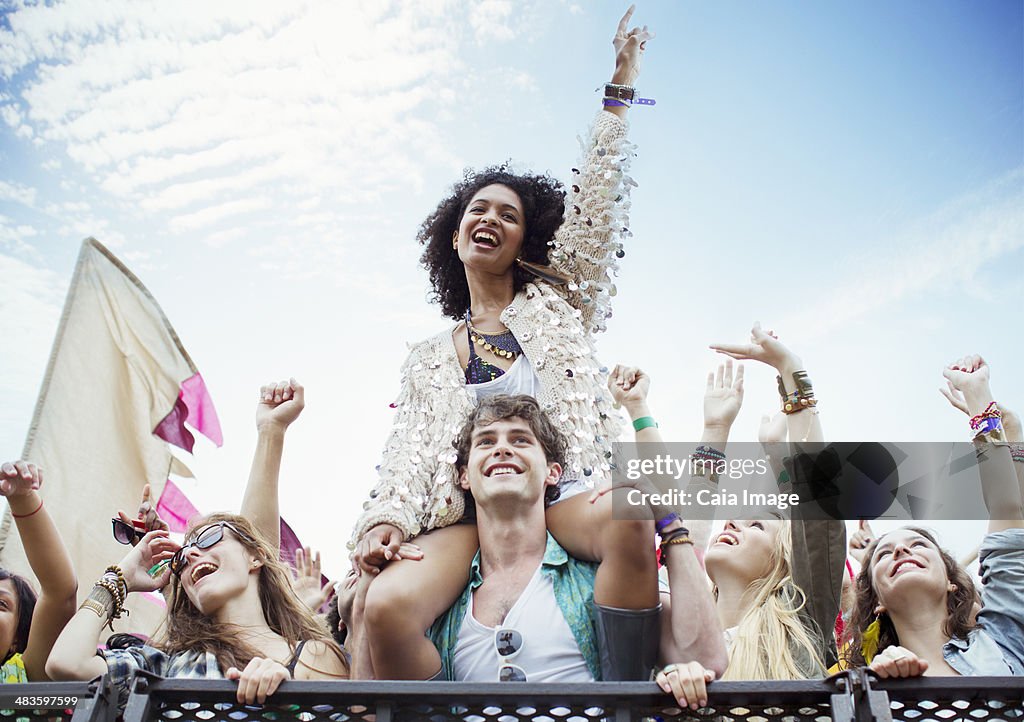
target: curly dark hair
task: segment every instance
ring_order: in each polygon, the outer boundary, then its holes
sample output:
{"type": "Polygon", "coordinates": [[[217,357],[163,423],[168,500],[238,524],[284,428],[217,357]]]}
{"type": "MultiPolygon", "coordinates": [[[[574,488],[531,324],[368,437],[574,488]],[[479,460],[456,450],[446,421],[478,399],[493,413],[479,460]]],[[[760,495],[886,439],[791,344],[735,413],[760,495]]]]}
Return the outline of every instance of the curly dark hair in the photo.
{"type": "MultiPolygon", "coordinates": [[[[525,420],[543,448],[548,463],[554,462],[564,467],[566,451],[568,446],[566,437],[553,423],[534,398],[528,395],[516,395],[498,394],[483,399],[467,418],[454,443],[458,455],[456,466],[461,470],[468,462],[473,431],[479,426],[485,426],[501,420],[516,417],[525,420]]],[[[550,503],[558,499],[560,491],[558,484],[545,488],[545,502],[550,503]]],[[[466,497],[468,506],[471,496],[467,490],[466,497]]]]}
{"type": "MultiPolygon", "coordinates": [[[[952,555],[941,547],[932,533],[920,527],[904,527],[924,537],[935,546],[941,557],[949,581],[956,585],[956,591],[948,593],[946,598],[947,616],[942,632],[950,638],[966,639],[974,625],[974,605],[978,597],[973,580],[952,555]]],[[[863,633],[876,617],[875,610],[880,602],[872,583],[874,554],[884,535],[869,546],[865,554],[865,562],[855,580],[856,600],[849,623],[843,635],[849,643],[845,653],[845,661],[849,667],[863,666],[869,663],[862,654],[863,633]]],[[[888,614],[884,613],[878,616],[880,631],[876,655],[893,645],[899,645],[899,639],[895,628],[888,614]]]]}
{"type": "MultiPolygon", "coordinates": [[[[547,264],[549,244],[563,220],[565,193],[562,183],[548,175],[516,174],[509,172],[507,163],[477,171],[470,169],[464,171],[463,179],[452,187],[451,192],[423,222],[417,234],[417,240],[425,247],[420,262],[428,270],[433,291],[430,299],[439,303],[445,316],[460,320],[471,302],[464,266],[452,246],[452,238],[469,203],[477,192],[487,186],[497,184],[507,186],[518,195],[523,207],[525,233],[520,257],[525,261],[547,264]]],[[[517,292],[531,277],[517,267],[514,272],[514,288],[517,292]]]]}

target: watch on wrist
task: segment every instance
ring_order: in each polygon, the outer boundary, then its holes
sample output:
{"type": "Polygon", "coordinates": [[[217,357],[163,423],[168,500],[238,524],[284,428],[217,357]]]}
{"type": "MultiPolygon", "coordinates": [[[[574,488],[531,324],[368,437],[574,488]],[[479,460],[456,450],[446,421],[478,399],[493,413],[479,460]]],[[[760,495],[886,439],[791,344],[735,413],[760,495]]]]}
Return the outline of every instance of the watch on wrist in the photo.
{"type": "Polygon", "coordinates": [[[607,83],[604,88],[604,95],[606,99],[611,99],[629,103],[633,102],[637,93],[633,86],[622,85],[611,83],[607,83]]]}

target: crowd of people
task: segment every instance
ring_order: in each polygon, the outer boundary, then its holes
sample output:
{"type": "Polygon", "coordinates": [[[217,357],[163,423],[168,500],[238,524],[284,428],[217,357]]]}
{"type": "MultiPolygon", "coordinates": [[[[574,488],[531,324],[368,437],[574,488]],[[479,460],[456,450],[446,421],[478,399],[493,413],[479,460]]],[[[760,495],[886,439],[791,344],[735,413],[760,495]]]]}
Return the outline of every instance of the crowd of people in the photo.
{"type": "MultiPolygon", "coordinates": [[[[353,567],[330,603],[319,579],[319,558],[305,549],[293,571],[279,561],[279,472],[286,431],[302,412],[305,389],[293,380],[263,386],[256,416],[258,442],[239,514],[217,513],[193,520],[179,544],[144,499],[137,523],[122,513],[114,530],[132,548],[96,582],[79,606],[76,573],[40,495],[44,473],[28,460],[3,464],[0,481],[40,590],[23,578],[0,572],[0,628],[4,681],[85,680],[107,673],[124,695],[136,670],[170,676],[237,680],[239,703],[263,703],[285,679],[379,679],[562,682],[653,679],[683,706],[706,706],[715,679],[789,680],[822,677],[832,670],[867,665],[880,676],[1024,674],[1024,437],[1018,417],[994,400],[987,363],[978,356],[961,358],[944,369],[949,403],[967,415],[991,521],[980,548],[981,589],[927,529],[909,526],[875,538],[864,524],[847,545],[845,521],[801,515],[726,521],[720,534],[671,506],[646,506],[631,516],[613,507],[614,442],[620,438],[623,408],[643,449],[664,443],[649,405],[650,377],[636,366],[605,368],[597,358],[593,334],[604,329],[615,290],[612,280],[628,231],[630,147],[623,118],[634,99],[641,55],[652,35],[645,26],[629,29],[630,8],[615,33],[615,70],[568,189],[547,175],[515,174],[503,165],[466,175],[423,223],[418,235],[437,302],[455,325],[413,347],[402,369],[402,383],[377,482],[350,539],[353,567]],[[159,591],[167,597],[167,617],[153,639],[119,636],[99,645],[108,622],[121,616],[128,594],[159,591]]],[[[744,392],[743,361],[767,364],[778,373],[781,412],[760,434],[766,449],[825,441],[816,397],[803,361],[773,333],[755,324],[748,343],[715,345],[728,359],[706,379],[703,435],[691,458],[713,463],[724,458],[744,392]]],[[[791,459],[772,458],[775,469],[785,464],[794,489],[807,482],[791,459]]],[[[701,466],[691,483],[713,488],[717,478],[701,466]]]]}

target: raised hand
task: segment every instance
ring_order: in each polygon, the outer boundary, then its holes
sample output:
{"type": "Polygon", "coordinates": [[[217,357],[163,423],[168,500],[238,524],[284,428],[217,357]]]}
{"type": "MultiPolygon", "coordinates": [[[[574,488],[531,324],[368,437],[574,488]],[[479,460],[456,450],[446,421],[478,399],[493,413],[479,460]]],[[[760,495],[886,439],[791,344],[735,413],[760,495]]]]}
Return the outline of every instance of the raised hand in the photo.
{"type": "Polygon", "coordinates": [[[651,381],[649,376],[639,368],[616,365],[609,375],[608,386],[615,402],[628,409],[632,406],[642,405],[646,403],[651,381]]]}
{"type": "Polygon", "coordinates": [[[629,29],[629,23],[635,9],[635,5],[631,5],[620,20],[613,41],[616,55],[615,59],[616,67],[612,82],[618,84],[634,86],[640,70],[640,62],[647,42],[655,37],[654,33],[649,31],[646,25],[629,29]]]}
{"type": "Polygon", "coordinates": [[[736,368],[735,377],[733,371],[733,364],[731,360],[718,367],[717,372],[708,374],[704,400],[704,427],[730,428],[741,408],[744,390],[743,386],[744,370],[742,364],[736,368]]]}
{"type": "Polygon", "coordinates": [[[991,391],[989,386],[990,376],[990,368],[980,355],[964,356],[950,364],[944,369],[943,374],[952,388],[962,396],[966,412],[971,415],[980,413],[991,400],[991,391]]]}
{"type": "Polygon", "coordinates": [[[260,400],[257,407],[256,418],[257,428],[268,426],[275,426],[282,429],[287,428],[301,413],[304,407],[304,388],[293,378],[288,381],[283,381],[262,386],[260,390],[260,400]]]}
{"type": "MultiPolygon", "coordinates": [[[[169,528],[167,522],[160,518],[151,499],[151,488],[149,484],[145,484],[143,488],[142,496],[136,519],[144,521],[146,531],[161,530],[167,531],[169,528]]],[[[132,526],[132,519],[122,510],[118,510],[117,513],[120,519],[127,525],[132,526]]],[[[132,536],[130,544],[133,546],[137,544],[139,540],[138,536],[132,536]]]]}
{"type": "Polygon", "coordinates": [[[0,496],[11,498],[15,497],[26,496],[40,489],[43,479],[43,471],[34,464],[23,460],[13,462],[7,462],[0,465],[0,496]]]}
{"type": "Polygon", "coordinates": [[[777,336],[771,331],[764,331],[759,322],[755,322],[751,331],[750,343],[744,344],[712,344],[710,348],[734,359],[759,361],[773,367],[782,375],[802,369],[802,360],[779,341],[777,336]]]}
{"type": "Polygon", "coordinates": [[[169,582],[171,573],[168,564],[157,566],[164,562],[168,562],[180,548],[180,545],[171,539],[168,532],[164,530],[155,530],[147,533],[128,553],[120,563],[129,592],[140,592],[155,591],[161,589],[169,582]]]}
{"type": "Polygon", "coordinates": [[[860,520],[857,531],[851,536],[848,545],[849,554],[860,564],[864,565],[864,559],[867,549],[876,538],[868,520],[860,520]]]}
{"type": "Polygon", "coordinates": [[[334,592],[334,584],[329,581],[322,585],[321,560],[319,551],[314,553],[309,547],[303,547],[296,550],[295,559],[295,577],[293,581],[293,588],[296,594],[305,605],[315,613],[324,605],[334,592]]]}

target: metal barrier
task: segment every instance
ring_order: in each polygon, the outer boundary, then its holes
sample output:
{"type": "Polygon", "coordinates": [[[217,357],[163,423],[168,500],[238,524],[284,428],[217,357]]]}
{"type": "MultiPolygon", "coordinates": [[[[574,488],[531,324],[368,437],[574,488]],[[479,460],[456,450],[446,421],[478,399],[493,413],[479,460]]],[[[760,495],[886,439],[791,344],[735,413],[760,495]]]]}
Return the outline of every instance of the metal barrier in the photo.
{"type": "Polygon", "coordinates": [[[883,722],[901,720],[948,722],[952,720],[1024,722],[1024,678],[923,678],[880,682],[861,670],[848,671],[827,680],[780,682],[717,682],[709,688],[709,706],[698,711],[682,710],[653,683],[620,682],[564,685],[517,683],[474,684],[443,682],[285,682],[266,707],[248,707],[235,703],[235,683],[138,677],[124,714],[125,722],[211,722],[216,719],[243,722],[266,720],[306,722],[396,722],[408,720],[479,722],[582,722],[642,720],[735,720],[739,722],[883,722]]]}
{"type": "MultiPolygon", "coordinates": [[[[878,680],[861,670],[851,670],[829,679],[785,682],[716,682],[709,689],[709,707],[694,711],[681,709],[652,683],[621,682],[564,685],[519,683],[483,684],[436,682],[285,682],[266,706],[245,706],[235,702],[236,683],[216,680],[165,679],[149,675],[138,675],[124,710],[124,722],[398,722],[408,720],[435,722],[584,722],[642,720],[719,722],[888,722],[893,719],[920,722],[998,722],[1024,722],[1024,678],[998,677],[919,678],[903,680],[878,680]]],[[[0,707],[18,698],[79,698],[76,706],[0,709],[0,721],[112,722],[117,712],[117,695],[103,678],[92,683],[40,683],[0,687],[0,707]]]]}

